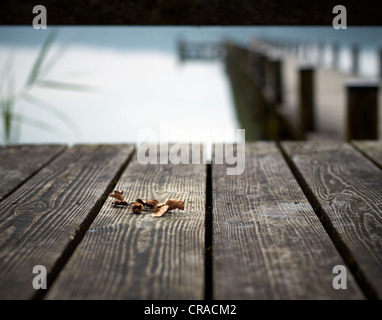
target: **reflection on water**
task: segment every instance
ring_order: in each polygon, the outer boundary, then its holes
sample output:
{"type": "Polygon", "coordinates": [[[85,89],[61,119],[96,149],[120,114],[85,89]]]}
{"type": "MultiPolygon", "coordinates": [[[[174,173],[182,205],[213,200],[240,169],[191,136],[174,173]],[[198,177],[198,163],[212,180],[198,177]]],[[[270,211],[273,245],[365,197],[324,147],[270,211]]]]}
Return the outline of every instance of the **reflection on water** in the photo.
{"type": "MultiPolygon", "coordinates": [[[[221,60],[182,62],[177,57],[177,44],[182,40],[215,43],[227,38],[246,44],[256,37],[270,40],[297,41],[308,44],[308,50],[313,50],[318,41],[324,41],[327,49],[336,38],[342,46],[341,68],[349,68],[348,49],[355,41],[362,45],[361,58],[361,72],[372,75],[378,69],[375,51],[381,44],[379,36],[381,28],[367,29],[357,28],[344,31],[335,31],[331,28],[297,28],[263,27],[241,28],[151,27],[60,27],[58,39],[60,43],[68,43],[69,47],[51,71],[47,74],[47,78],[84,84],[99,88],[96,92],[77,92],[57,90],[33,89],[34,94],[68,114],[78,126],[78,132],[71,129],[65,120],[25,102],[16,105],[17,112],[45,121],[58,129],[56,133],[42,130],[34,126],[22,125],[18,143],[69,143],[136,142],[140,131],[144,129],[150,129],[156,132],[159,140],[184,141],[198,140],[202,142],[210,141],[212,136],[216,140],[235,139],[234,129],[242,127],[237,121],[229,83],[221,60]],[[160,129],[164,122],[168,124],[168,136],[160,136],[160,129]]],[[[13,78],[15,90],[23,85],[33,62],[47,34],[44,30],[37,31],[30,27],[0,27],[0,70],[5,70],[4,66],[11,55],[13,62],[13,78]]],[[[330,63],[330,56],[328,52],[325,63],[330,63]]],[[[4,124],[2,120],[0,127],[2,133],[4,124]]],[[[6,79],[1,75],[2,83],[6,79]]]]}

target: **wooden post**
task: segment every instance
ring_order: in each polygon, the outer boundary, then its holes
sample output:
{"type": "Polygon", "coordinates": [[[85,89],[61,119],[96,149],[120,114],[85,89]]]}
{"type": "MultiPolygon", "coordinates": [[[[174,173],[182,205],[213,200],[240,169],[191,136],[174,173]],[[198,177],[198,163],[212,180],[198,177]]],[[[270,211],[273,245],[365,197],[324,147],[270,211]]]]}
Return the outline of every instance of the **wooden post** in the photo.
{"type": "Polygon", "coordinates": [[[265,86],[266,82],[266,68],[267,58],[264,53],[260,50],[256,48],[256,49],[249,50],[248,54],[249,60],[249,65],[248,65],[250,73],[252,74],[256,85],[262,88],[265,86]]]}
{"type": "Polygon", "coordinates": [[[260,90],[262,98],[262,103],[264,107],[264,114],[266,114],[266,131],[264,136],[269,140],[278,140],[279,122],[278,124],[277,110],[281,97],[281,81],[280,77],[281,73],[279,69],[280,69],[280,59],[275,55],[267,56],[266,63],[266,67],[265,86],[262,88],[260,90]]]}
{"type": "Polygon", "coordinates": [[[333,42],[332,53],[332,68],[335,70],[337,70],[339,66],[338,67],[339,57],[339,45],[336,41],[334,44],[333,42]]]}
{"type": "Polygon", "coordinates": [[[261,52],[259,52],[257,57],[258,57],[257,71],[258,77],[258,83],[260,88],[264,88],[264,87],[266,84],[266,73],[267,57],[265,53],[261,52]]]}
{"type": "Polygon", "coordinates": [[[312,57],[311,50],[311,46],[309,42],[305,42],[303,45],[303,60],[307,62],[310,62],[312,57]]]}
{"type": "Polygon", "coordinates": [[[315,70],[313,66],[308,64],[299,66],[299,139],[305,139],[307,131],[315,131],[314,110],[314,76],[315,70]]]}
{"type": "Polygon", "coordinates": [[[257,51],[255,50],[257,49],[252,49],[248,50],[248,69],[251,74],[256,75],[257,73],[259,60],[257,51]]]}
{"type": "Polygon", "coordinates": [[[263,89],[266,83],[266,65],[267,59],[261,48],[254,48],[248,51],[249,63],[247,67],[249,72],[245,73],[243,78],[247,81],[246,83],[247,87],[247,91],[246,95],[249,102],[250,107],[253,108],[256,121],[256,133],[257,139],[264,140],[268,140],[268,121],[267,108],[266,101],[263,96],[263,89]]]}
{"type": "Polygon", "coordinates": [[[325,45],[323,41],[320,41],[318,44],[318,49],[317,47],[318,55],[318,64],[322,66],[326,65],[325,64],[325,45]]]}
{"type": "Polygon", "coordinates": [[[269,81],[269,84],[272,90],[273,99],[276,104],[281,104],[282,102],[282,62],[281,58],[276,57],[274,58],[269,59],[269,73],[268,77],[269,81]]]}
{"type": "Polygon", "coordinates": [[[299,43],[298,46],[297,58],[299,59],[303,59],[303,48],[304,50],[303,45],[302,43],[299,43]]]}
{"type": "Polygon", "coordinates": [[[294,57],[298,59],[299,57],[299,43],[297,42],[295,43],[294,43],[293,47],[294,57]]]}
{"type": "Polygon", "coordinates": [[[358,75],[359,73],[359,49],[357,45],[355,43],[352,47],[352,72],[354,75],[358,75]]]}
{"type": "Polygon", "coordinates": [[[305,43],[301,43],[301,57],[303,61],[307,61],[308,54],[307,47],[307,43],[303,42],[305,43]]]}
{"type": "Polygon", "coordinates": [[[347,120],[346,137],[347,141],[354,140],[373,140],[378,139],[378,100],[379,80],[349,80],[345,83],[347,94],[347,120]]]}

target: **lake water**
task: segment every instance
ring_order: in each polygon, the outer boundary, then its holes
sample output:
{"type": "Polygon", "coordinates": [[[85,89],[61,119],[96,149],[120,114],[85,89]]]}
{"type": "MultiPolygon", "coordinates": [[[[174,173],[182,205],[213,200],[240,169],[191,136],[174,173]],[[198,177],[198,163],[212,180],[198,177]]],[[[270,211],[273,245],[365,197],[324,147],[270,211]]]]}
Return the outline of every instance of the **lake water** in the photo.
{"type": "MultiPolygon", "coordinates": [[[[0,28],[0,59],[1,99],[18,92],[23,86],[40,49],[51,29],[58,29],[58,36],[48,58],[53,57],[63,42],[69,46],[51,70],[45,75],[44,79],[91,86],[94,90],[87,92],[32,87],[29,92],[42,103],[31,103],[21,99],[16,100],[14,110],[18,117],[23,117],[22,122],[14,122],[11,143],[134,143],[148,139],[152,141],[194,141],[203,142],[240,140],[235,131],[240,127],[237,121],[227,78],[221,61],[180,63],[176,50],[177,40],[218,42],[224,39],[229,39],[245,44],[256,38],[276,41],[309,43],[312,53],[320,40],[326,47],[326,64],[330,65],[330,45],[336,41],[341,47],[341,69],[350,70],[350,46],[357,42],[361,49],[360,55],[361,73],[365,76],[376,77],[379,69],[378,52],[382,45],[381,28],[349,28],[345,30],[335,30],[330,27],[99,27],[50,27],[46,30],[35,30],[31,27],[4,27],[0,28]]],[[[4,122],[0,123],[0,141],[4,141],[4,122]]]]}

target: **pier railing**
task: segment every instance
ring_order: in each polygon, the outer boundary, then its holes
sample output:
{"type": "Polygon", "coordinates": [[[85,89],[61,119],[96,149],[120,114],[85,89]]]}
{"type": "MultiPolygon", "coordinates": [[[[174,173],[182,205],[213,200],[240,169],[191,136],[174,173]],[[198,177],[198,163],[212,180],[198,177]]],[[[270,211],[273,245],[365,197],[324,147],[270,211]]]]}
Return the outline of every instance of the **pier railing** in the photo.
{"type": "MultiPolygon", "coordinates": [[[[295,121],[289,121],[284,117],[282,111],[284,102],[283,91],[284,86],[283,65],[286,53],[294,55],[301,59],[301,51],[280,47],[275,50],[275,44],[267,44],[256,42],[247,47],[228,42],[224,44],[226,69],[230,80],[239,119],[246,129],[251,127],[250,120],[254,128],[249,129],[250,138],[255,139],[271,140],[296,139],[303,140],[307,138],[307,134],[317,130],[316,108],[317,94],[316,85],[317,69],[320,63],[299,63],[296,70],[298,82],[297,87],[297,114],[294,115],[295,121]]],[[[343,135],[347,141],[365,139],[371,140],[378,139],[378,95],[380,83],[380,79],[370,79],[366,80],[361,77],[351,78],[359,74],[359,49],[355,44],[352,48],[352,66],[349,76],[343,84],[346,97],[345,106],[345,131],[343,135]]],[[[338,70],[338,46],[336,42],[333,47],[332,62],[332,69],[338,70]]],[[[306,61],[307,50],[303,50],[305,61],[306,61]]]]}
{"type": "Polygon", "coordinates": [[[231,83],[232,92],[239,120],[246,130],[247,139],[276,140],[287,139],[291,139],[293,136],[291,129],[283,115],[279,112],[279,108],[282,103],[281,62],[276,59],[271,59],[259,51],[227,42],[224,47],[225,49],[225,58],[226,70],[231,83]]]}

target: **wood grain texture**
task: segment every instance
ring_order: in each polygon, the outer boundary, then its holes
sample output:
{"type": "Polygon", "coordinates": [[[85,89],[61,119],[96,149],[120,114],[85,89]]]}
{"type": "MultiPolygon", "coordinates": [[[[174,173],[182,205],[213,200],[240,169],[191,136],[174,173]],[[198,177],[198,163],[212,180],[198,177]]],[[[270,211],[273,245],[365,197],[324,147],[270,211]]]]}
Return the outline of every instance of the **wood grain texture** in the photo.
{"type": "Polygon", "coordinates": [[[32,287],[32,281],[35,276],[32,272],[34,265],[44,265],[48,273],[48,287],[65,261],[96,214],[113,185],[113,181],[122,170],[134,148],[133,146],[105,146],[90,145],[86,146],[75,146],[61,155],[18,189],[10,196],[0,203],[0,299],[29,299],[40,293],[32,287]]]}
{"type": "Polygon", "coordinates": [[[213,298],[218,299],[362,299],[363,296],[350,273],[348,277],[348,290],[336,290],[332,288],[333,275],[333,266],[344,263],[292,174],[282,155],[274,143],[260,142],[246,145],[246,157],[245,170],[242,175],[232,176],[226,175],[226,165],[212,165],[213,214],[213,298]]]}
{"type": "Polygon", "coordinates": [[[185,211],[174,210],[159,218],[152,217],[151,213],[133,214],[130,209],[113,207],[111,197],[105,204],[86,234],[83,240],[47,295],[46,299],[204,299],[204,256],[205,250],[204,239],[206,166],[202,164],[189,165],[183,164],[176,165],[170,164],[140,164],[135,157],[119,180],[116,189],[123,190],[129,203],[138,198],[165,201],[171,198],[185,200],[185,211]]]}
{"type": "Polygon", "coordinates": [[[65,146],[53,145],[21,145],[17,146],[9,146],[0,148],[0,202],[15,190],[31,176],[43,167],[55,157],[65,150],[65,146]]]}
{"type": "Polygon", "coordinates": [[[378,141],[372,140],[374,141],[353,141],[350,143],[354,146],[375,164],[381,169],[382,169],[382,141],[378,141]]]}
{"type": "Polygon", "coordinates": [[[360,153],[346,143],[325,142],[313,143],[286,142],[281,144],[296,168],[296,173],[306,192],[340,252],[356,276],[366,295],[371,298],[382,298],[382,172],[360,153]]]}

